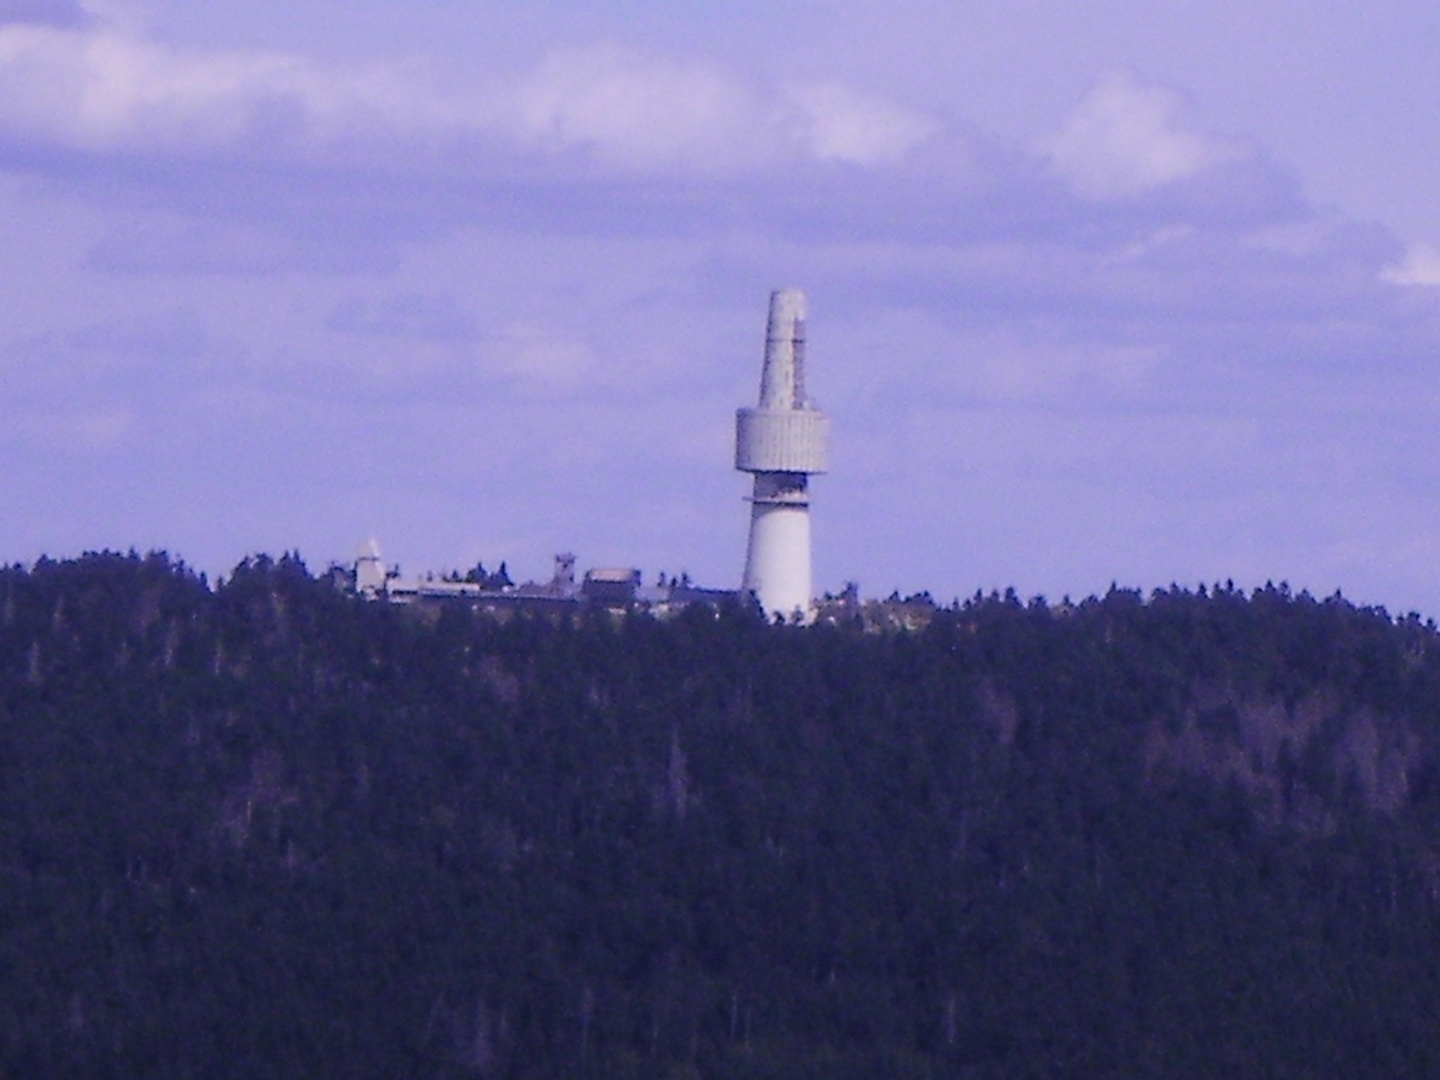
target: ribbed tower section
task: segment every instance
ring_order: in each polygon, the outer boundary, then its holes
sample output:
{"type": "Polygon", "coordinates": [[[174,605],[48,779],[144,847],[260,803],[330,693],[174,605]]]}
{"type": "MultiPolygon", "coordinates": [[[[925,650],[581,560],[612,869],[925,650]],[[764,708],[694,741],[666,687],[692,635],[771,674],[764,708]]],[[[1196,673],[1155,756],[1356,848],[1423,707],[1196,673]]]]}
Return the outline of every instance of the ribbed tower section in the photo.
{"type": "Polygon", "coordinates": [[[735,468],[754,475],[751,521],[743,588],[753,593],[767,614],[809,619],[812,597],[808,477],[827,470],[829,416],[811,406],[804,387],[806,296],[799,290],[783,289],[771,295],[758,407],[737,410],[735,468]]]}

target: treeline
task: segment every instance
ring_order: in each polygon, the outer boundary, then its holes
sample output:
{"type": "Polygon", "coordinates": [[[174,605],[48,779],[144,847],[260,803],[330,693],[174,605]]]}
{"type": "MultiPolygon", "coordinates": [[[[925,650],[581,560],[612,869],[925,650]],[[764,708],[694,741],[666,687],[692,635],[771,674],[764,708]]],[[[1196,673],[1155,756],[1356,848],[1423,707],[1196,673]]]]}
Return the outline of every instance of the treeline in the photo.
{"type": "Polygon", "coordinates": [[[294,558],[249,560],[216,587],[166,556],[107,555],[0,570],[0,1077],[514,1078],[1325,1077],[1440,1075],[1440,642],[1434,624],[1279,589],[1125,592],[1060,607],[995,595],[938,611],[921,632],[874,634],[859,625],[771,626],[748,609],[693,609],[665,622],[647,616],[483,619],[457,605],[421,611],[356,600],[294,558]]]}

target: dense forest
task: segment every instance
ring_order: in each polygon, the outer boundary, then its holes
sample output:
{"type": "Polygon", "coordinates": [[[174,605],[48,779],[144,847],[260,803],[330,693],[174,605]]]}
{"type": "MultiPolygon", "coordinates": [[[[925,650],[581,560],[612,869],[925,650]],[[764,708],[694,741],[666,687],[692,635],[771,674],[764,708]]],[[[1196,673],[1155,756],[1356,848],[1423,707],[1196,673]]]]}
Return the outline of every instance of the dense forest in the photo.
{"type": "Polygon", "coordinates": [[[0,1078],[752,1078],[1268,1077],[1440,1076],[1440,640],[1434,624],[1280,588],[1120,591],[1070,605],[992,595],[936,610],[923,630],[874,632],[859,619],[809,627],[771,625],[745,608],[692,608],[670,619],[599,612],[505,619],[360,601],[294,558],[249,560],[215,585],[168,557],[105,554],[0,570],[0,1078]]]}

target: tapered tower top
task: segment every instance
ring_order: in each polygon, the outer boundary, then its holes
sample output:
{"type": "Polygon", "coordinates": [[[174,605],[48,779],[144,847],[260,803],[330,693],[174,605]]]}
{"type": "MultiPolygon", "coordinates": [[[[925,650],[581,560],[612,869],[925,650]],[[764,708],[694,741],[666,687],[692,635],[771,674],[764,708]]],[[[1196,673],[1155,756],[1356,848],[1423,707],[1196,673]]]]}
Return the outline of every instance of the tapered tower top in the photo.
{"type": "Polygon", "coordinates": [[[780,289],[771,294],[758,406],[737,410],[736,468],[746,472],[808,474],[826,472],[829,416],[811,406],[805,387],[805,294],[797,289],[780,289]]]}
{"type": "Polygon", "coordinates": [[[765,352],[758,405],[760,409],[775,410],[801,409],[808,407],[804,378],[806,299],[802,291],[791,288],[778,290],[771,293],[765,352]]]}

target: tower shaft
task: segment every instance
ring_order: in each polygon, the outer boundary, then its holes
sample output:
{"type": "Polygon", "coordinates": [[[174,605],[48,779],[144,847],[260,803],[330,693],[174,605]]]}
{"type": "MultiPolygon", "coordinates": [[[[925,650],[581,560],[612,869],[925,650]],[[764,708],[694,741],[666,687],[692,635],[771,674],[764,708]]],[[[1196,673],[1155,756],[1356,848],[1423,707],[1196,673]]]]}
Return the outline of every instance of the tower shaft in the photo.
{"type": "Polygon", "coordinates": [[[750,534],[742,589],[753,593],[767,614],[808,617],[812,599],[808,476],[826,471],[829,416],[811,406],[805,388],[805,296],[798,290],[788,289],[772,292],[758,407],[737,410],[736,469],[754,474],[750,534]]]}

